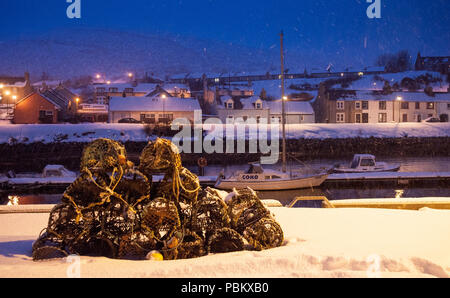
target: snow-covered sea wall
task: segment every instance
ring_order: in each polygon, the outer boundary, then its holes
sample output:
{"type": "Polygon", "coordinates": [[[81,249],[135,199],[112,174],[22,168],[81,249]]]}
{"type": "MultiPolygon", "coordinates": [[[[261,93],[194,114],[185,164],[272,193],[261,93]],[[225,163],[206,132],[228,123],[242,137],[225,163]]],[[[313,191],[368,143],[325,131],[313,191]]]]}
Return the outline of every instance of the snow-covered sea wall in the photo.
{"type": "MultiPolygon", "coordinates": [[[[24,125],[0,124],[0,143],[26,143],[24,144],[39,142],[45,143],[60,142],[89,142],[98,138],[108,138],[123,142],[131,141],[138,142],[145,142],[152,138],[144,128],[145,126],[141,124],[115,124],[98,123],[94,124],[35,124],[24,125]]],[[[384,123],[380,124],[291,124],[286,126],[287,139],[312,139],[357,138],[368,138],[372,137],[381,138],[422,137],[450,137],[450,123],[384,123]]],[[[247,129],[246,134],[247,138],[255,137],[251,129],[247,129]]]]}
{"type": "MultiPolygon", "coordinates": [[[[289,125],[286,130],[288,138],[287,145],[287,151],[297,158],[303,160],[336,158],[337,159],[347,159],[358,153],[368,153],[373,154],[380,158],[385,157],[424,157],[449,156],[450,138],[450,123],[403,123],[399,124],[362,125],[354,124],[319,124],[289,125]]],[[[46,164],[61,164],[72,170],[78,170],[80,158],[83,150],[87,143],[98,138],[109,138],[122,142],[126,147],[129,159],[137,163],[140,153],[149,140],[155,139],[156,135],[144,130],[144,125],[128,124],[67,124],[65,125],[0,125],[0,165],[3,171],[41,171],[46,164]]],[[[201,153],[182,153],[183,164],[187,166],[196,165],[200,156],[206,157],[209,165],[240,164],[254,161],[259,159],[261,153],[237,153],[229,154],[219,153],[207,154],[201,153]]],[[[247,134],[247,140],[257,137],[251,134],[247,134]]],[[[194,142],[192,142],[192,152],[194,147],[194,142]]]]}

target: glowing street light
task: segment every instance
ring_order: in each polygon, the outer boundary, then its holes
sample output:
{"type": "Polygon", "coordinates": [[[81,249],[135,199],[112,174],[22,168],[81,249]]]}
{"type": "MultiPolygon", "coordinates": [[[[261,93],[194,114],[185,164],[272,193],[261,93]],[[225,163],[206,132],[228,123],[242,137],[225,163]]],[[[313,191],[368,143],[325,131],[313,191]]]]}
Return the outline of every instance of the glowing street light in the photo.
{"type": "Polygon", "coordinates": [[[285,101],[289,100],[288,99],[288,97],[287,96],[283,96],[282,100],[283,99],[285,101]]]}
{"type": "Polygon", "coordinates": [[[96,76],[96,79],[100,79],[101,77],[101,75],[100,74],[96,74],[95,78],[96,76]]]}
{"type": "Polygon", "coordinates": [[[129,78],[132,78],[133,77],[133,73],[130,72],[127,74],[129,78]]]}
{"type": "Polygon", "coordinates": [[[6,96],[8,96],[12,93],[8,90],[6,90],[5,93],[6,96]]]}
{"type": "Polygon", "coordinates": [[[3,89],[4,87],[4,85],[2,84],[0,84],[0,89],[3,89]]]}
{"type": "Polygon", "coordinates": [[[162,94],[161,96],[163,103],[163,116],[164,122],[168,122],[167,121],[165,113],[165,100],[167,96],[165,95],[167,94],[162,94]]]}

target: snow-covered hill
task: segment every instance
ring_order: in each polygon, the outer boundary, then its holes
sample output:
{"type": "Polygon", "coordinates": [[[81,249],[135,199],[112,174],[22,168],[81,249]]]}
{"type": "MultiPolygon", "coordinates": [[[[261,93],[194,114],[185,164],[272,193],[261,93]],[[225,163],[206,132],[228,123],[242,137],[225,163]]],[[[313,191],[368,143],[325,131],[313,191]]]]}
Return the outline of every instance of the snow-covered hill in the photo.
{"type": "Polygon", "coordinates": [[[146,35],[121,31],[83,28],[84,29],[63,29],[43,35],[9,41],[0,41],[0,74],[21,75],[28,70],[36,80],[44,72],[58,78],[68,78],[81,75],[92,75],[96,73],[102,73],[109,76],[122,75],[130,70],[139,73],[149,72],[160,76],[183,72],[213,72],[236,71],[268,71],[278,64],[278,53],[276,48],[265,51],[245,48],[236,44],[217,41],[201,40],[186,37],[162,35],[146,35]]]}

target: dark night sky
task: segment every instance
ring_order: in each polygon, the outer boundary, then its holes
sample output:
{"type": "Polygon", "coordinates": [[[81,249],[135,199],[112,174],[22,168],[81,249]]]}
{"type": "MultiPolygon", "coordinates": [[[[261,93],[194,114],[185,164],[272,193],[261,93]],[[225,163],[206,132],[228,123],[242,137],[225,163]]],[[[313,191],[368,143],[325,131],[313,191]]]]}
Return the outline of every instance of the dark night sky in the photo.
{"type": "Polygon", "coordinates": [[[3,15],[0,19],[1,41],[37,36],[54,30],[80,27],[95,28],[105,28],[149,34],[166,34],[183,37],[221,41],[258,49],[269,49],[278,46],[278,32],[283,29],[286,36],[286,49],[322,55],[345,55],[348,60],[357,53],[362,57],[371,57],[386,52],[395,52],[402,49],[408,49],[413,56],[420,50],[425,54],[432,55],[449,54],[450,36],[450,0],[382,0],[382,19],[369,19],[366,15],[366,10],[369,5],[365,0],[282,0],[275,1],[249,0],[164,0],[160,1],[146,0],[111,1],[105,0],[82,0],[82,20],[67,19],[65,11],[68,5],[65,0],[1,0],[0,7],[3,15]]]}

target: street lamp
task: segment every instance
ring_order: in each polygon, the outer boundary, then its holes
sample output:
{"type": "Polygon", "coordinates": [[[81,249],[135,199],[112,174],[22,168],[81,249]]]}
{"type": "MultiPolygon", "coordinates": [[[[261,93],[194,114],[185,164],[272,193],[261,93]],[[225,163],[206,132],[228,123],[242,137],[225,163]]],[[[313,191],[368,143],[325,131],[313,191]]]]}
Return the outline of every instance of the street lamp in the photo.
{"type": "Polygon", "coordinates": [[[76,112],[78,112],[78,105],[80,101],[80,98],[78,97],[75,98],[76,106],[76,112]]]}
{"type": "Polygon", "coordinates": [[[166,124],[167,120],[166,122],[165,107],[165,102],[166,96],[167,95],[163,94],[161,96],[163,103],[163,118],[165,123],[163,124],[166,124]]]}
{"type": "Polygon", "coordinates": [[[15,95],[13,95],[12,98],[14,102],[13,105],[13,112],[15,115],[16,104],[17,96],[15,95]]]}

